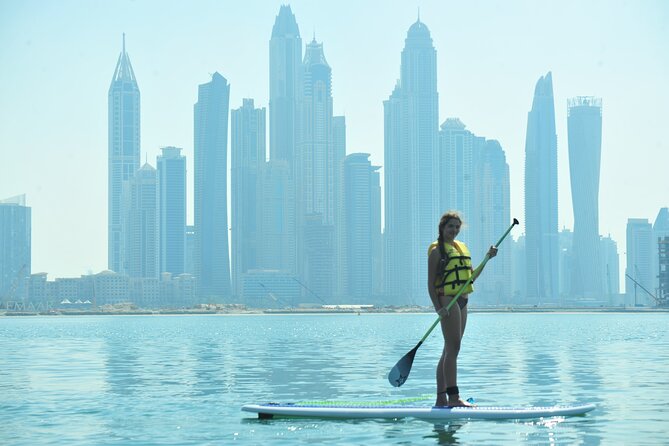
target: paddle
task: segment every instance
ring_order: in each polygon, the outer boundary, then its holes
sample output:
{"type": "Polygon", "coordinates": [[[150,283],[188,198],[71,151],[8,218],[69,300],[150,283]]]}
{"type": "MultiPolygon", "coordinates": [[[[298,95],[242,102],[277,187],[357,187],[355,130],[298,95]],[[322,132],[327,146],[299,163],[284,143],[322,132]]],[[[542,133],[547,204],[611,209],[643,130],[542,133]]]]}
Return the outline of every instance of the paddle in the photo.
{"type": "MultiPolygon", "coordinates": [[[[400,387],[408,378],[417,350],[431,333],[442,318],[440,315],[421,339],[416,346],[399,360],[391,370],[388,375],[388,381],[395,387],[400,387]]],[[[484,259],[474,272],[448,304],[445,311],[447,311],[453,306],[464,290],[471,282],[472,278],[476,276],[483,268],[490,258],[487,253],[484,259]]],[[[512,224],[494,246],[498,247],[510,232],[514,226],[519,224],[518,220],[514,218],[512,224]]]]}

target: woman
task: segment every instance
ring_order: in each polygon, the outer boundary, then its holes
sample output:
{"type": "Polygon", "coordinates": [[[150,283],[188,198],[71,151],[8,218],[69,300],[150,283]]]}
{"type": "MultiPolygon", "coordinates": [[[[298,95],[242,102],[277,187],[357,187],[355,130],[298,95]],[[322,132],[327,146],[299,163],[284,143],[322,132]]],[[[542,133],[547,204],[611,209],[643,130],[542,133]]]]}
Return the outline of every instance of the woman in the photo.
{"type": "MultiPolygon", "coordinates": [[[[450,211],[442,215],[439,224],[439,239],[430,245],[428,253],[428,290],[436,311],[441,317],[441,327],[445,345],[436,370],[437,396],[435,406],[461,407],[472,406],[460,398],[457,382],[457,358],[466,324],[468,296],[473,290],[473,282],[483,270],[474,273],[471,263],[471,256],[465,244],[455,240],[462,226],[462,219],[457,212],[450,211]],[[447,310],[447,306],[473,273],[472,280],[459,297],[456,303],[447,310]]],[[[490,258],[495,257],[498,249],[491,245],[488,254],[490,258]]]]}

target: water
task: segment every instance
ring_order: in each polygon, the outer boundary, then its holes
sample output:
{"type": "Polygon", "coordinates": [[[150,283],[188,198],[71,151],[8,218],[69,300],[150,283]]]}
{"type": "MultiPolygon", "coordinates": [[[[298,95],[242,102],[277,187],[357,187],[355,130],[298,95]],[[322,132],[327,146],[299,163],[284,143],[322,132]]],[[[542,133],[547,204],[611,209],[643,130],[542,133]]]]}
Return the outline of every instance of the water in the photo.
{"type": "MultiPolygon", "coordinates": [[[[435,317],[427,314],[176,316],[0,317],[0,445],[87,445],[328,444],[377,445],[400,444],[563,444],[567,445],[626,444],[645,445],[666,444],[669,427],[669,314],[529,314],[471,314],[461,353],[459,386],[464,397],[474,396],[478,405],[542,405],[593,402],[598,409],[583,417],[522,421],[460,421],[440,426],[417,420],[377,421],[331,421],[308,419],[259,420],[239,409],[245,403],[310,400],[373,401],[415,397],[434,393],[434,368],[442,345],[437,331],[419,350],[407,383],[397,390],[385,380],[390,367],[418,342],[435,317]]],[[[422,403],[433,404],[431,396],[422,403]]]]}

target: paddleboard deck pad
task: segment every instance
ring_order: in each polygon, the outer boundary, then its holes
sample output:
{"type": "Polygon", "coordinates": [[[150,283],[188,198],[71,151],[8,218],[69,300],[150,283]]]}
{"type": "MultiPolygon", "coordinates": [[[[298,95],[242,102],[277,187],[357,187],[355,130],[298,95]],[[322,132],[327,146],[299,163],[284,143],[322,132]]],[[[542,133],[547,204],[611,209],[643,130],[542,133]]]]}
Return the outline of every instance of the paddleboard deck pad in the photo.
{"type": "Polygon", "coordinates": [[[486,406],[464,407],[437,407],[400,405],[376,406],[343,406],[327,404],[305,405],[298,403],[267,403],[243,405],[242,410],[248,412],[257,413],[259,418],[266,419],[277,417],[302,417],[345,419],[384,419],[415,418],[425,420],[474,419],[525,419],[549,417],[561,417],[582,415],[595,409],[595,405],[591,404],[535,407],[504,407],[486,406]]]}

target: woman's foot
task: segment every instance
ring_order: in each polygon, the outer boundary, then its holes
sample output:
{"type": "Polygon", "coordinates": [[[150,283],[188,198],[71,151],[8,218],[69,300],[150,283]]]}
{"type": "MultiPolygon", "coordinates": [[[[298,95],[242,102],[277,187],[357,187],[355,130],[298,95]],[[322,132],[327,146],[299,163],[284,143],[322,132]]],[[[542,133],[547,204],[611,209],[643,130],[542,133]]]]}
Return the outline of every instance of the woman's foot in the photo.
{"type": "Polygon", "coordinates": [[[466,401],[461,400],[458,396],[454,398],[449,398],[447,405],[449,407],[474,407],[475,405],[470,403],[466,401]]]}
{"type": "Polygon", "coordinates": [[[446,392],[442,392],[437,394],[437,398],[435,403],[435,407],[447,407],[448,405],[448,399],[446,395],[446,392]]]}

